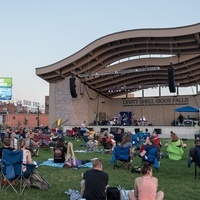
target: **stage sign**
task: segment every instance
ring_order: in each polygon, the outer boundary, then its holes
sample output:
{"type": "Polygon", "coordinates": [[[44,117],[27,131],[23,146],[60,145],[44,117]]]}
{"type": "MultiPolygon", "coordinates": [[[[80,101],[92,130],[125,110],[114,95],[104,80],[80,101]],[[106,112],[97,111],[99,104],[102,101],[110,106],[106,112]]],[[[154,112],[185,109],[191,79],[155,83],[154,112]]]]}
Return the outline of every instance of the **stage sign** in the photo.
{"type": "Polygon", "coordinates": [[[0,77],[0,100],[11,100],[12,98],[12,78],[4,78],[0,77]]]}

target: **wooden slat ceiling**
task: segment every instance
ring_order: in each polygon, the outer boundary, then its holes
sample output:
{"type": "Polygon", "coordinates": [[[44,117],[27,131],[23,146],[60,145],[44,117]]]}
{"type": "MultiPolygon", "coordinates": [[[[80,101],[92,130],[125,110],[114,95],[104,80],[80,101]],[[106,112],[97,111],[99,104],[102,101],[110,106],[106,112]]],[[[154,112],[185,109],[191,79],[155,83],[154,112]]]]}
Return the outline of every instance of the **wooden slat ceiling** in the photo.
{"type": "Polygon", "coordinates": [[[60,81],[73,74],[75,77],[80,78],[82,83],[86,84],[88,87],[109,98],[117,97],[117,96],[134,91],[159,86],[167,86],[168,82],[168,69],[170,66],[170,62],[172,62],[174,67],[174,74],[175,84],[180,87],[186,87],[198,84],[200,83],[200,24],[196,24],[194,25],[174,28],[160,29],[144,29],[125,31],[112,34],[98,39],[76,53],[58,62],[48,66],[36,68],[36,74],[43,79],[50,83],[54,83],[60,81]],[[161,70],[151,71],[135,72],[134,69],[144,69],[158,66],[161,70]],[[130,73],[113,73],[118,72],[121,70],[126,71],[130,73]],[[107,71],[112,73],[106,75],[107,71]],[[88,77],[83,77],[83,75],[88,75],[88,77]],[[98,76],[94,75],[98,72],[98,76]]]}

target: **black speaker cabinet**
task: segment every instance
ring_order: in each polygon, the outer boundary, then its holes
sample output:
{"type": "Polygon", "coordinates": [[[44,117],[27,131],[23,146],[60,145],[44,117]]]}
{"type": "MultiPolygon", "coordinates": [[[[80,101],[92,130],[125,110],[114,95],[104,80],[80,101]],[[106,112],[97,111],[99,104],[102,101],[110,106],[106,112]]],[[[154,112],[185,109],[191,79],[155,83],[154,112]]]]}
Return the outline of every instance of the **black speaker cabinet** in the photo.
{"type": "Polygon", "coordinates": [[[77,80],[73,77],[71,77],[70,80],[70,91],[71,95],[73,98],[77,98],[76,87],[75,80],[77,80]]]}
{"type": "Polygon", "coordinates": [[[176,92],[175,84],[174,79],[174,68],[168,68],[168,84],[170,93],[172,93],[176,92]]]}
{"type": "Polygon", "coordinates": [[[155,127],[154,131],[158,134],[162,134],[162,129],[156,129],[155,127]]]}

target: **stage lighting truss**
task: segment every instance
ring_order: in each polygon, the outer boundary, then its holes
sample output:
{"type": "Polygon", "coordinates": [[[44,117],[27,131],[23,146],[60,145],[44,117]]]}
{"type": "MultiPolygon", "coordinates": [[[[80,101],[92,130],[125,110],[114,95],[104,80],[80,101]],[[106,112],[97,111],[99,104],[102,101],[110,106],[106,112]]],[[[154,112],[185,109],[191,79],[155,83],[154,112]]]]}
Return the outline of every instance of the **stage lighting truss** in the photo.
{"type": "Polygon", "coordinates": [[[127,91],[127,92],[138,91],[138,90],[151,88],[154,89],[152,88],[163,87],[168,87],[168,84],[153,84],[151,85],[147,85],[131,86],[116,86],[107,88],[108,92],[110,93],[114,92],[118,92],[127,91]]]}
{"type": "Polygon", "coordinates": [[[156,66],[157,67],[151,67],[147,66],[143,68],[132,69],[126,70],[113,71],[107,72],[103,72],[91,73],[79,74],[78,77],[82,78],[97,77],[108,75],[120,75],[132,73],[146,72],[151,71],[156,71],[160,70],[160,67],[156,66]]]}

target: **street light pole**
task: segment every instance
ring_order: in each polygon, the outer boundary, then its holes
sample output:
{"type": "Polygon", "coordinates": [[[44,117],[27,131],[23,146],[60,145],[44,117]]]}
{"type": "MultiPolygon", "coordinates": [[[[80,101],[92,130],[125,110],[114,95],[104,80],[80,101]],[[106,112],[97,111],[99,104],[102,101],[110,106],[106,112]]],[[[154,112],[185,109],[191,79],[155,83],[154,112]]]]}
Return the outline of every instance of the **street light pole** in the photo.
{"type": "Polygon", "coordinates": [[[38,112],[37,123],[38,128],[39,126],[39,105],[38,107],[38,112]]]}

